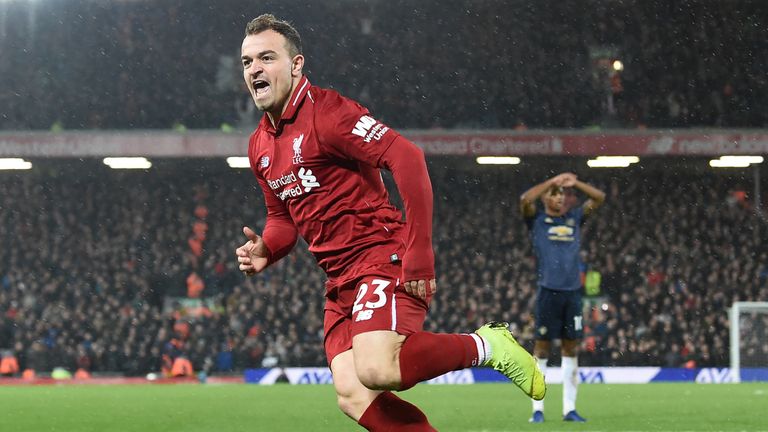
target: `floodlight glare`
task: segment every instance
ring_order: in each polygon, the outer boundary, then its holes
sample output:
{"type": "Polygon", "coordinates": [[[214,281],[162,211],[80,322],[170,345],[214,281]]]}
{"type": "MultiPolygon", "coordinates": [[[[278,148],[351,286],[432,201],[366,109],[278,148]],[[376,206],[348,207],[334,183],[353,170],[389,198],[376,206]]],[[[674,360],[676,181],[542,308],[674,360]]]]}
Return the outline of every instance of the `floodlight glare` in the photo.
{"type": "Polygon", "coordinates": [[[764,159],[762,156],[738,155],[740,156],[730,155],[725,155],[717,159],[710,160],[709,165],[716,168],[742,168],[747,167],[751,164],[755,164],[762,163],[764,159]]]}
{"type": "Polygon", "coordinates": [[[591,159],[587,161],[587,166],[594,168],[626,168],[631,164],[639,162],[639,157],[635,156],[599,156],[595,159],[591,159]]]}
{"type": "Polygon", "coordinates": [[[597,158],[598,160],[615,161],[625,161],[629,163],[638,163],[639,161],[639,157],[635,156],[598,156],[597,158]]]}
{"type": "Polygon", "coordinates": [[[0,158],[0,170],[28,170],[32,168],[32,163],[21,158],[0,158]]]}
{"type": "Polygon", "coordinates": [[[144,157],[108,157],[103,159],[103,163],[113,169],[148,169],[153,165],[150,161],[144,157]]]}
{"type": "Polygon", "coordinates": [[[226,160],[228,164],[231,168],[250,168],[250,163],[248,157],[235,156],[231,157],[228,157],[226,160]]]}
{"type": "Polygon", "coordinates": [[[591,159],[587,161],[587,165],[592,168],[625,168],[629,166],[630,162],[623,160],[614,160],[616,161],[607,160],[591,159]]]}
{"type": "Polygon", "coordinates": [[[514,165],[518,164],[522,161],[519,157],[501,156],[479,156],[476,160],[478,164],[485,165],[514,165]]]}
{"type": "Polygon", "coordinates": [[[709,161],[709,166],[716,168],[741,168],[750,166],[750,163],[745,161],[730,161],[718,159],[714,159],[709,161]]]}
{"type": "Polygon", "coordinates": [[[757,156],[741,155],[737,156],[731,155],[725,155],[720,157],[720,160],[729,161],[745,161],[749,163],[762,163],[764,160],[763,156],[757,156]]]}

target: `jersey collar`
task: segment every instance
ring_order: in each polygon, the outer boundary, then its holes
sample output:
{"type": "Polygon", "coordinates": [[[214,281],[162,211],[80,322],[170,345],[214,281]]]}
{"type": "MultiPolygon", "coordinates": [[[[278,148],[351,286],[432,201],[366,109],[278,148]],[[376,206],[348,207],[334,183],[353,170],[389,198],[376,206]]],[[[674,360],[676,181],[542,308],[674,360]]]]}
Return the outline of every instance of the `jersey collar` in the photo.
{"type": "Polygon", "coordinates": [[[266,113],[263,116],[261,122],[263,127],[270,132],[275,133],[280,129],[285,122],[294,118],[303,101],[310,89],[311,85],[306,76],[303,75],[296,88],[291,95],[286,108],[276,125],[276,127],[273,127],[266,113]]]}

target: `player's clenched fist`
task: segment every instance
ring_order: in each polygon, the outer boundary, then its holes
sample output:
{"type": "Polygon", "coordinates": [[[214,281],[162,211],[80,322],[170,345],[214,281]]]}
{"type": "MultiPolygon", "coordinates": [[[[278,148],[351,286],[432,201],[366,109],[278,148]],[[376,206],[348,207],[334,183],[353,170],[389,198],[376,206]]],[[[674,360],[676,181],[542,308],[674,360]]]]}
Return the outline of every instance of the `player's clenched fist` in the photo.
{"type": "Polygon", "coordinates": [[[239,265],[239,270],[250,276],[260,272],[268,265],[268,251],[262,238],[249,228],[244,226],[243,232],[249,240],[241,246],[236,249],[236,254],[239,265]]]}
{"type": "Polygon", "coordinates": [[[436,279],[430,279],[428,283],[424,280],[413,281],[409,281],[404,284],[404,287],[407,293],[413,296],[426,300],[427,295],[433,295],[436,291],[436,279]]]}

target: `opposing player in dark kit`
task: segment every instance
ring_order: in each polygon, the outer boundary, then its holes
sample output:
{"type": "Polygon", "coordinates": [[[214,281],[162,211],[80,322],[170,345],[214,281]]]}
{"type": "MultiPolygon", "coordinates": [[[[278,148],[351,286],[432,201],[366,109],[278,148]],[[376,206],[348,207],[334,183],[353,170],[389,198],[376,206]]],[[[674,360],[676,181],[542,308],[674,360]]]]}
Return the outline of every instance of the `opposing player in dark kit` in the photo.
{"type": "MultiPolygon", "coordinates": [[[[564,389],[563,394],[563,420],[581,422],[587,421],[578,414],[575,407],[578,379],[578,349],[583,335],[579,257],[581,228],[585,218],[601,206],[605,198],[605,193],[581,181],[573,173],[563,173],[533,187],[521,196],[520,209],[530,230],[538,266],[538,285],[535,314],[536,324],[536,338],[534,353],[541,370],[545,372],[552,339],[561,339],[562,369],[564,389]],[[564,188],[574,187],[590,197],[580,206],[567,211],[564,206],[564,188]],[[536,202],[540,197],[543,203],[543,209],[537,209],[536,202]]],[[[544,421],[544,401],[534,398],[531,422],[539,423],[544,421]]]]}

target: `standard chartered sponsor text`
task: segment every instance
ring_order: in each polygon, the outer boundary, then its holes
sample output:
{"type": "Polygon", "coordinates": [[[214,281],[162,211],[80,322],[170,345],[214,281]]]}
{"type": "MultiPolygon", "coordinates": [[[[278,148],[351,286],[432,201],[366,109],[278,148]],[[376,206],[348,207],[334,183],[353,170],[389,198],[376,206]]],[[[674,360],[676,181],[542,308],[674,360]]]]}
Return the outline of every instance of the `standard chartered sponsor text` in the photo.
{"type": "Polygon", "coordinates": [[[286,174],[279,178],[275,180],[267,180],[269,185],[272,190],[275,190],[281,187],[286,186],[297,181],[296,175],[293,171],[288,174],[286,174]]]}

